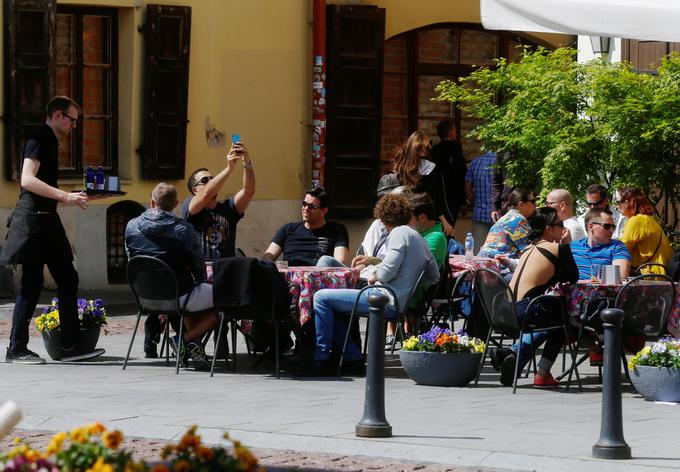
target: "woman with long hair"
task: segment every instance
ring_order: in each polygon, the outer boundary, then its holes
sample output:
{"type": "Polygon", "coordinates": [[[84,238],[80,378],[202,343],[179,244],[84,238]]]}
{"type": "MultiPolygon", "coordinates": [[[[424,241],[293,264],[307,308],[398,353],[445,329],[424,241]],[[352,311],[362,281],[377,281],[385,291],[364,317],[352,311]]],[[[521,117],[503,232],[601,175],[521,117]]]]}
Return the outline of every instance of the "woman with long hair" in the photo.
{"type": "MultiPolygon", "coordinates": [[[[615,197],[616,204],[622,215],[628,218],[620,239],[626,246],[632,255],[631,266],[634,269],[647,262],[660,264],[668,268],[673,252],[668,240],[662,228],[654,217],[654,208],[648,199],[640,189],[632,187],[618,188],[615,197]]],[[[661,269],[657,267],[650,267],[645,272],[660,273],[661,269]]]]}
{"type": "Polygon", "coordinates": [[[429,160],[431,147],[429,137],[420,129],[411,134],[405,142],[396,149],[393,164],[393,171],[396,175],[400,185],[406,186],[414,193],[426,193],[430,195],[436,204],[437,220],[441,222],[443,231],[448,237],[453,237],[455,232],[453,225],[456,222],[449,222],[444,215],[443,209],[447,204],[443,178],[435,163],[429,160]]]}

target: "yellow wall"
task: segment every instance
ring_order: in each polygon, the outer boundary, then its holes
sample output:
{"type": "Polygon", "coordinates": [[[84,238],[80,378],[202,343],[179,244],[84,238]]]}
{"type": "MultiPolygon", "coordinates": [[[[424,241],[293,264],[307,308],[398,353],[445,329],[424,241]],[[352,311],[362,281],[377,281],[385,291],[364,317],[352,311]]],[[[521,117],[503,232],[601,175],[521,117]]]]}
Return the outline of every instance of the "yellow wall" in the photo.
{"type": "MultiPolygon", "coordinates": [[[[311,119],[311,29],[310,24],[311,4],[305,0],[277,0],[276,5],[270,0],[165,0],[152,3],[192,6],[186,174],[203,165],[216,172],[224,165],[226,150],[210,149],[206,144],[204,124],[208,116],[218,129],[230,134],[239,133],[249,149],[255,165],[257,180],[257,199],[298,199],[307,181],[309,131],[308,126],[311,119]]],[[[144,23],[146,2],[139,0],[60,0],[58,4],[81,4],[119,7],[119,166],[126,198],[146,203],[150,192],[156,182],[140,180],[140,166],[135,150],[141,145],[143,120],[143,38],[136,28],[144,23]]],[[[13,207],[18,194],[18,184],[1,179],[0,184],[0,207],[13,207]]],[[[232,193],[240,186],[240,178],[231,178],[223,193],[232,193]]],[[[184,181],[171,182],[179,188],[181,197],[188,196],[184,181]]],[[[83,187],[80,182],[60,182],[63,189],[83,187]]],[[[115,201],[108,199],[97,203],[109,205],[115,201]]]]}
{"type": "MultiPolygon", "coordinates": [[[[389,38],[401,33],[433,24],[449,22],[481,24],[479,0],[428,0],[424,1],[410,0],[329,0],[328,4],[342,4],[375,5],[386,9],[385,37],[389,38]]],[[[554,34],[535,33],[527,35],[554,46],[563,46],[571,44],[576,38],[575,36],[554,34]]]]}

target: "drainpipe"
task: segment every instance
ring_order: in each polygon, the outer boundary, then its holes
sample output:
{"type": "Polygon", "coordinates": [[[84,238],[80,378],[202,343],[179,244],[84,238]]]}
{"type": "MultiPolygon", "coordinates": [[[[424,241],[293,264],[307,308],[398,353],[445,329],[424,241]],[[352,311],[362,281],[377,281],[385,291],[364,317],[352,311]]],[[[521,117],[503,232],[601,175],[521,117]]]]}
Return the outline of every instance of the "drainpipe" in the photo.
{"type": "Polygon", "coordinates": [[[313,0],[313,71],[312,94],[313,100],[312,131],[312,186],[323,186],[325,181],[326,107],[326,0],[313,0]]]}

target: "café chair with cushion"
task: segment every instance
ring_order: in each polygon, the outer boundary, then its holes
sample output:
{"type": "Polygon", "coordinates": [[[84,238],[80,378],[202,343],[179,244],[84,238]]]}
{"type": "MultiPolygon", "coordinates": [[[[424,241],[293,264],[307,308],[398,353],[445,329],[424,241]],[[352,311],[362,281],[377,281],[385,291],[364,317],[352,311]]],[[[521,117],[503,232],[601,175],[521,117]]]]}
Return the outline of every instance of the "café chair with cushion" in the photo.
{"type": "MultiPolygon", "coordinates": [[[[139,255],[133,257],[128,261],[127,270],[127,280],[135,298],[138,308],[137,318],[123,366],[124,371],[126,368],[139,324],[142,315],[149,315],[153,314],[179,317],[180,321],[184,317],[206,312],[186,312],[186,307],[189,297],[187,297],[184,303],[180,304],[179,299],[180,295],[175,274],[167,264],[158,258],[150,256],[139,255]]],[[[169,322],[165,323],[164,344],[169,336],[169,322]]],[[[180,353],[178,348],[176,363],[176,373],[179,373],[180,353]]],[[[179,339],[182,339],[184,323],[179,322],[179,339]]],[[[169,349],[166,349],[166,363],[169,363],[169,349]]]]}
{"type": "MultiPolygon", "coordinates": [[[[406,311],[424,275],[424,271],[422,271],[412,289],[404,309],[400,309],[399,302],[393,289],[387,285],[369,285],[358,291],[352,311],[348,313],[349,317],[348,328],[346,336],[343,345],[338,368],[338,377],[340,377],[344,358],[344,354],[351,334],[351,328],[357,316],[362,317],[368,317],[371,313],[357,311],[358,304],[361,296],[364,292],[372,288],[380,288],[390,293],[394,301],[394,310],[396,313],[397,326],[395,332],[395,339],[392,344],[390,353],[394,353],[396,341],[396,336],[400,331],[406,311]]],[[[367,325],[366,340],[366,344],[368,341],[368,327],[367,325]]],[[[395,319],[390,319],[386,321],[395,321],[395,319]]],[[[384,344],[384,331],[383,333],[383,346],[384,344]]],[[[342,316],[341,313],[335,316],[342,316]]]]}
{"type": "MultiPolygon", "coordinates": [[[[515,306],[516,302],[515,296],[505,280],[497,273],[489,269],[481,268],[475,272],[475,290],[480,300],[483,310],[486,315],[489,326],[483,355],[479,365],[475,382],[477,386],[487,355],[490,341],[498,347],[502,347],[502,338],[517,339],[522,340],[523,334],[531,334],[538,331],[563,330],[565,334],[565,339],[568,339],[566,311],[563,300],[559,297],[551,295],[540,295],[531,300],[521,323],[518,319],[515,306]],[[559,316],[531,316],[532,309],[542,303],[546,303],[559,308],[559,316]],[[492,334],[498,334],[503,336],[500,341],[492,340],[492,334]]],[[[516,361],[513,382],[513,394],[516,393],[519,363],[516,361]]],[[[569,344],[573,363],[575,360],[575,352],[569,344]]],[[[534,372],[536,370],[535,352],[532,353],[534,372]]],[[[516,358],[519,362],[519,352],[516,358]]],[[[580,380],[577,376],[580,386],[580,380]]]]}
{"type": "MultiPolygon", "coordinates": [[[[236,333],[239,329],[238,320],[261,320],[270,322],[274,332],[274,342],[275,374],[278,379],[280,375],[279,328],[279,322],[277,318],[276,287],[275,275],[255,258],[245,257],[230,257],[216,260],[213,265],[213,295],[214,305],[220,317],[217,338],[216,353],[218,349],[225,322],[231,323],[232,345],[232,371],[236,370],[236,333]]],[[[211,377],[214,373],[215,361],[217,356],[212,356],[211,377]]]]}

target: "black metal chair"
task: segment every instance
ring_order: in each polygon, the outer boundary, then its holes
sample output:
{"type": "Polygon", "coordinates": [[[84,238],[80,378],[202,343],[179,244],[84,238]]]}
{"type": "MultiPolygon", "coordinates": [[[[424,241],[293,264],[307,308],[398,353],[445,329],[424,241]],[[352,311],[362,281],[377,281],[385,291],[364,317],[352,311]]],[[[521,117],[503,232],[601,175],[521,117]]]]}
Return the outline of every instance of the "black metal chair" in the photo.
{"type": "MultiPolygon", "coordinates": [[[[369,312],[358,312],[357,309],[361,295],[366,291],[373,288],[380,288],[389,292],[394,300],[394,309],[397,314],[397,324],[395,332],[395,338],[392,343],[391,350],[391,355],[395,352],[396,338],[400,331],[404,317],[414,295],[417,290],[424,275],[424,271],[421,272],[411,291],[405,307],[401,310],[396,294],[392,288],[387,285],[370,285],[365,287],[358,291],[352,311],[349,314],[348,328],[343,345],[338,368],[338,378],[341,374],[341,371],[344,359],[344,355],[350,336],[352,327],[356,316],[365,317],[369,316],[369,312]]],[[[368,338],[368,333],[366,333],[366,343],[368,338]]],[[[341,313],[335,316],[342,316],[341,313]]]]}
{"type": "MultiPolygon", "coordinates": [[[[179,329],[179,340],[183,335],[183,317],[206,312],[186,312],[186,303],[189,297],[181,305],[179,300],[180,296],[175,274],[167,264],[158,258],[150,256],[139,255],[133,257],[128,261],[127,272],[127,279],[138,306],[137,318],[123,366],[124,371],[126,368],[139,324],[142,315],[157,315],[176,316],[180,318],[179,329]]],[[[165,324],[164,344],[169,336],[169,322],[165,324]]],[[[176,363],[176,373],[179,373],[180,353],[178,348],[176,363]]],[[[166,364],[169,364],[169,350],[166,350],[166,364]]]]}
{"type": "MultiPolygon", "coordinates": [[[[217,259],[213,265],[213,281],[214,287],[213,294],[214,304],[220,318],[215,351],[219,350],[219,340],[221,339],[225,321],[231,323],[232,345],[232,371],[236,370],[236,334],[240,329],[238,320],[263,320],[271,322],[274,330],[274,343],[275,373],[276,377],[280,378],[279,321],[276,316],[276,297],[274,275],[255,258],[243,257],[217,259]]],[[[214,373],[215,361],[217,356],[213,356],[211,368],[211,377],[214,373]]]]}
{"type": "MultiPolygon", "coordinates": [[[[581,325],[576,347],[577,352],[585,333],[590,333],[596,336],[602,336],[602,324],[599,316],[602,309],[613,306],[624,311],[624,319],[622,329],[622,336],[644,336],[649,340],[654,340],[666,332],[667,321],[675,303],[675,285],[672,279],[667,275],[650,273],[637,276],[627,282],[621,289],[613,301],[603,298],[592,300],[584,306],[581,316],[581,325]]],[[[569,375],[568,385],[574,372],[578,375],[578,367],[589,357],[587,352],[579,358],[568,371],[562,374],[559,378],[569,375]]],[[[626,377],[629,378],[626,353],[622,350],[621,357],[626,377]]]]}
{"type": "Polygon", "coordinates": [[[668,268],[664,265],[659,263],[651,262],[647,262],[642,264],[635,269],[635,276],[646,274],[653,273],[646,270],[648,269],[657,269],[661,270],[661,274],[669,274],[668,268]]]}
{"type": "MultiPolygon", "coordinates": [[[[516,301],[515,296],[505,280],[497,273],[489,269],[481,268],[475,272],[475,290],[480,300],[489,325],[489,329],[485,343],[485,349],[478,370],[475,382],[477,386],[487,354],[490,341],[502,348],[502,340],[496,341],[492,339],[492,334],[499,334],[510,339],[517,339],[521,341],[523,334],[533,334],[534,332],[560,329],[564,331],[565,339],[568,339],[566,312],[563,301],[560,297],[549,295],[541,295],[532,299],[527,307],[526,314],[520,324],[516,311],[516,301]],[[559,308],[559,314],[549,319],[542,319],[529,315],[534,307],[547,303],[559,308]]],[[[516,393],[517,381],[519,366],[519,352],[516,359],[513,381],[513,394],[516,393]]],[[[569,344],[573,363],[575,360],[575,352],[569,344]]],[[[535,372],[536,364],[532,345],[532,355],[535,372]]]]}
{"type": "Polygon", "coordinates": [[[470,270],[464,270],[455,277],[452,277],[451,274],[447,274],[447,283],[446,298],[439,298],[435,297],[432,303],[433,308],[432,312],[431,325],[439,324],[448,318],[453,328],[453,322],[462,317],[464,318],[463,330],[465,331],[468,319],[468,317],[463,315],[460,308],[462,303],[468,300],[471,304],[472,290],[472,282],[474,278],[474,272],[470,270]],[[464,289],[463,282],[469,282],[469,285],[464,289]]]}

